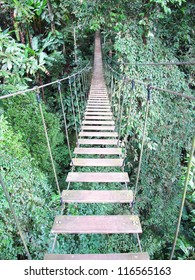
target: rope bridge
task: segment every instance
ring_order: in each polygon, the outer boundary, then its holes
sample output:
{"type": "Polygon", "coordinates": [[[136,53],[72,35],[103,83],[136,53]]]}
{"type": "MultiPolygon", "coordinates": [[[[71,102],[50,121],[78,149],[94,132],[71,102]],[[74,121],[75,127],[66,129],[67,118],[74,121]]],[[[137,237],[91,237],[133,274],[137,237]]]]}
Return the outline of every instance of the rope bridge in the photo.
{"type": "MultiPolygon", "coordinates": [[[[52,247],[50,252],[45,255],[44,260],[76,260],[80,259],[113,260],[148,260],[149,256],[147,252],[142,252],[141,242],[139,236],[142,232],[141,224],[138,215],[135,214],[134,209],[135,201],[138,190],[138,185],[140,174],[143,150],[144,145],[151,94],[151,90],[157,88],[147,85],[147,97],[142,140],[136,182],[134,192],[128,188],[129,178],[128,173],[124,171],[125,152],[120,141],[121,131],[123,127],[122,123],[124,108],[129,106],[126,122],[127,128],[130,121],[131,105],[131,95],[128,104],[125,103],[125,96],[122,92],[123,86],[129,81],[124,77],[120,77],[121,81],[118,84],[118,88],[116,91],[114,80],[114,71],[109,65],[105,66],[106,73],[105,77],[110,86],[110,92],[107,91],[106,85],[103,73],[103,68],[100,38],[100,33],[96,31],[94,64],[91,84],[88,96],[88,82],[90,78],[90,66],[88,65],[83,69],[72,75],[62,79],[39,87],[1,96],[0,99],[6,98],[30,92],[36,93],[48,148],[58,192],[61,198],[61,202],[62,206],[60,215],[55,217],[51,232],[54,236],[52,247]],[[49,86],[56,83],[58,87],[59,98],[61,106],[68,149],[72,167],[66,178],[67,186],[66,190],[61,191],[56,173],[55,165],[50,144],[39,92],[42,87],[49,86]],[[69,234],[131,234],[135,235],[139,248],[139,252],[104,254],[60,254],[56,253],[56,246],[58,235],[69,234]],[[118,203],[121,205],[125,203],[129,205],[129,215],[104,215],[98,216],[94,215],[76,216],[64,215],[65,209],[65,205],[71,203],[118,203]],[[77,143],[72,156],[67,125],[67,118],[63,101],[62,92],[63,81],[68,82],[71,100],[71,105],[76,135],[77,143]],[[96,183],[100,185],[107,183],[119,183],[122,189],[118,190],[87,190],[87,183],[96,183]],[[109,169],[109,172],[94,172],[92,168],[96,168],[109,169]],[[85,189],[74,189],[74,185],[80,182],[85,189]],[[82,169],[87,167],[90,168],[90,172],[83,172],[82,169]],[[85,112],[83,113],[82,107],[85,107],[85,112]],[[76,116],[78,113],[78,121],[76,116]]],[[[31,259],[26,243],[12,205],[10,197],[2,177],[0,173],[0,183],[3,188],[28,257],[31,259]]],[[[185,198],[191,162],[195,144],[193,139],[193,142],[184,190],[183,203],[185,198]]],[[[175,239],[171,259],[173,255],[181,219],[180,215],[178,222],[177,233],[175,239]]],[[[133,79],[131,84],[131,90],[135,90],[135,82],[133,79]]],[[[187,100],[195,98],[187,96],[187,100]]],[[[180,212],[181,215],[183,207],[182,205],[180,212]]],[[[138,83],[144,84],[139,81],[135,81],[138,83]]]]}
{"type": "MultiPolygon", "coordinates": [[[[131,204],[133,201],[133,192],[126,187],[129,181],[128,173],[122,171],[124,162],[122,155],[122,148],[119,148],[119,143],[118,134],[116,130],[110,103],[103,74],[102,58],[99,33],[96,33],[95,44],[95,51],[93,75],[88,99],[86,108],[78,137],[77,146],[74,151],[74,156],[72,159],[72,171],[68,173],[66,181],[68,184],[68,189],[62,192],[62,203],[127,203],[131,204]],[[70,189],[71,185],[78,182],[83,183],[84,187],[88,183],[125,183],[125,188],[118,190],[78,190],[70,189]],[[117,172],[77,172],[76,168],[89,167],[93,170],[93,167],[116,167],[120,170],[117,172]],[[114,158],[105,158],[106,155],[114,156],[114,158]],[[84,154],[88,158],[81,158],[84,154]],[[93,158],[88,156],[93,154],[93,158]]],[[[54,251],[58,234],[92,234],[96,233],[103,234],[121,234],[123,233],[136,234],[139,241],[139,235],[142,231],[138,215],[105,215],[97,216],[93,215],[79,216],[74,216],[60,215],[56,217],[51,231],[55,236],[52,252],[54,251]]],[[[141,253],[109,254],[46,254],[45,259],[53,259],[57,260],[72,259],[124,259],[128,260],[141,259],[149,259],[148,253],[139,252],[141,253]]]]}

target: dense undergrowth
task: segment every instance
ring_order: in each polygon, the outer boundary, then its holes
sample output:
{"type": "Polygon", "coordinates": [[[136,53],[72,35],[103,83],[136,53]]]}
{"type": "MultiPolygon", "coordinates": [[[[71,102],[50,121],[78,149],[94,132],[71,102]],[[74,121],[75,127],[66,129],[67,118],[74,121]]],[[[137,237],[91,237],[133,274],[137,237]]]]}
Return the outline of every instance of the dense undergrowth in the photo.
{"type": "MultiPolygon", "coordinates": [[[[193,60],[194,28],[193,14],[195,9],[191,1],[133,1],[93,1],[24,1],[5,1],[1,3],[0,55],[1,61],[0,66],[1,94],[6,94],[55,80],[74,72],[86,65],[92,56],[94,31],[101,28],[104,60],[123,77],[135,80],[135,89],[131,90],[131,84],[123,85],[120,100],[124,105],[122,113],[121,134],[121,143],[127,148],[125,168],[130,177],[130,187],[134,189],[141,144],[147,93],[146,87],[137,84],[136,80],[172,90],[184,92],[189,95],[194,95],[194,66],[157,66],[135,65],[136,62],[183,61],[193,60]]],[[[138,194],[135,209],[140,215],[143,231],[141,238],[143,250],[148,252],[152,259],[168,259],[175,230],[184,182],[188,156],[194,131],[194,103],[168,94],[152,91],[144,150],[138,194]]],[[[0,168],[33,259],[42,259],[45,252],[51,249],[53,236],[49,234],[55,215],[59,214],[61,209],[47,147],[39,109],[34,92],[0,101],[0,168]]],[[[61,190],[67,187],[65,182],[66,174],[70,170],[69,157],[57,85],[52,85],[41,92],[43,110],[61,190]]],[[[55,251],[61,253],[104,253],[138,251],[137,241],[133,235],[69,235],[58,237],[55,251]]],[[[0,259],[25,259],[26,255],[3,192],[0,187],[0,259]]],[[[194,206],[194,164],[191,171],[189,185],[175,257],[183,259],[194,259],[194,230],[195,225],[194,206]]],[[[71,215],[94,214],[129,214],[129,205],[100,205],[72,204],[65,207],[64,213],[71,215]]],[[[63,100],[67,117],[71,149],[73,149],[76,141],[69,84],[65,81],[62,85],[63,100]]],[[[119,189],[126,187],[118,184],[74,184],[70,188],[101,189],[119,189]]],[[[115,94],[113,98],[113,107],[117,121],[118,111],[119,91],[122,80],[114,73],[115,94]]],[[[83,80],[76,80],[76,87],[80,100],[84,99],[83,80]]],[[[79,127],[78,111],[75,96],[74,101],[77,118],[77,124],[79,127]]],[[[110,89],[111,81],[108,71],[107,82],[110,89]]]]}

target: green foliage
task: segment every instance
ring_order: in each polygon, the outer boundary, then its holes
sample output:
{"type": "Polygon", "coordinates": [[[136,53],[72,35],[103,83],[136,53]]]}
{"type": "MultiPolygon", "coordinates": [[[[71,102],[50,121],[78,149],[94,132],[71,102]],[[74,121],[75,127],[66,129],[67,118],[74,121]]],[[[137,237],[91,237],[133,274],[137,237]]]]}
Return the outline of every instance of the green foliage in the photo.
{"type": "MultiPolygon", "coordinates": [[[[142,224],[143,228],[142,241],[143,245],[148,251],[152,258],[169,258],[171,244],[175,233],[175,228],[178,216],[181,199],[182,189],[180,182],[181,171],[183,163],[183,152],[189,149],[194,127],[193,102],[176,97],[169,94],[156,91],[152,91],[152,100],[150,104],[146,138],[144,147],[136,208],[142,218],[142,224]]],[[[113,72],[114,79],[113,106],[116,118],[121,109],[118,106],[119,101],[124,103],[124,107],[122,112],[121,133],[121,139],[127,149],[126,168],[130,175],[131,188],[134,188],[136,178],[145,118],[147,91],[146,86],[139,85],[136,80],[144,81],[146,84],[152,84],[161,88],[170,89],[174,91],[184,92],[188,95],[194,95],[189,86],[187,78],[191,73],[186,76],[187,69],[184,73],[178,66],[163,66],[153,67],[145,65],[136,65],[137,60],[139,62],[178,61],[173,52],[171,52],[159,38],[150,32],[147,39],[147,45],[143,44],[142,34],[132,19],[131,26],[125,24],[121,30],[115,37],[114,54],[112,67],[121,73],[119,77],[113,72]],[[122,83],[120,77],[125,75],[130,80],[135,79],[135,88],[132,92],[131,85],[125,85],[119,94],[122,83]]],[[[186,247],[193,248],[189,244],[193,243],[194,236],[190,233],[193,231],[194,224],[190,222],[186,225],[180,245],[186,242],[186,247]]],[[[105,47],[106,52],[110,51],[108,38],[105,47]]],[[[186,213],[186,220],[191,219],[192,214],[186,213]]],[[[189,249],[187,255],[181,257],[185,258],[190,256],[189,249]]],[[[109,86],[111,84],[111,75],[108,79],[109,86]]]]}
{"type": "MultiPolygon", "coordinates": [[[[137,62],[190,60],[193,55],[194,36],[193,1],[173,0],[130,1],[125,0],[91,1],[21,0],[23,1],[9,0],[1,2],[0,18],[3,28],[0,32],[0,67],[1,91],[5,94],[55,80],[71,73],[73,69],[85,64],[92,52],[93,35],[96,30],[101,29],[104,36],[104,49],[117,63],[114,68],[131,79],[142,80],[146,83],[193,95],[194,82],[193,77],[194,71],[193,67],[163,66],[153,67],[132,65],[137,62]],[[75,49],[79,65],[75,65],[75,49]],[[75,27],[76,42],[74,42],[73,33],[75,27]]],[[[141,239],[143,250],[148,252],[152,259],[168,259],[175,230],[185,175],[185,158],[190,145],[193,128],[193,103],[168,94],[153,91],[150,107],[137,201],[135,208],[140,214],[143,230],[141,239]]],[[[60,208],[56,189],[48,183],[53,181],[53,174],[38,105],[35,99],[35,94],[30,93],[1,102],[0,109],[4,116],[0,120],[0,166],[30,251],[34,259],[41,259],[47,248],[49,233],[55,215],[60,208]]],[[[119,78],[115,73],[114,82],[113,110],[117,119],[119,110],[118,102],[123,103],[121,130],[121,142],[127,149],[127,155],[125,169],[130,175],[130,186],[134,189],[142,139],[147,91],[145,87],[137,84],[133,92],[130,85],[124,86],[119,78]]],[[[44,89],[42,96],[44,101],[42,105],[53,155],[60,185],[64,187],[65,176],[69,168],[69,157],[64,132],[63,118],[56,84],[44,89]]],[[[65,253],[104,253],[138,251],[137,240],[127,235],[69,235],[58,237],[56,252],[65,253]]],[[[0,187],[0,214],[2,218],[0,225],[0,259],[22,259],[26,257],[5,198],[0,187]]],[[[194,244],[193,246],[195,219],[194,214],[194,166],[191,171],[191,175],[181,230],[176,250],[176,257],[180,259],[194,259],[194,244]]],[[[84,214],[120,214],[129,213],[129,208],[125,205],[97,205],[71,204],[65,210],[65,214],[71,215],[84,214]]],[[[70,87],[65,81],[61,86],[71,145],[72,149],[76,141],[70,87]]],[[[78,107],[76,97],[78,93],[80,109],[84,108],[84,103],[86,89],[80,76],[76,81],[76,93],[73,79],[71,82],[77,127],[79,127],[78,107]]],[[[88,184],[84,189],[121,189],[121,184],[88,184]]],[[[71,186],[75,189],[84,188],[80,183],[71,186]]],[[[111,85],[111,75],[106,81],[111,85]]],[[[51,235],[50,245],[54,239],[51,235]]],[[[116,126],[120,128],[119,121],[116,126]]]]}
{"type": "MultiPolygon", "coordinates": [[[[182,229],[181,227],[180,232],[176,245],[176,253],[175,251],[176,258],[181,259],[191,259],[193,260],[195,256],[195,252],[194,241],[195,235],[194,231],[195,225],[195,212],[194,208],[195,202],[195,180],[194,182],[195,174],[195,158],[193,158],[191,170],[190,169],[190,174],[188,186],[185,203],[184,209],[182,217],[182,229]]],[[[180,178],[180,183],[182,187],[183,188],[186,177],[186,173],[187,167],[183,168],[183,173],[180,178]]]]}
{"type": "MultiPolygon", "coordinates": [[[[18,218],[28,247],[34,259],[42,259],[44,251],[46,251],[48,242],[49,232],[56,209],[53,199],[54,195],[51,187],[45,175],[37,168],[33,164],[33,160],[27,150],[23,145],[21,141],[22,137],[20,133],[16,134],[6,120],[1,115],[0,125],[1,129],[0,138],[0,161],[1,171],[12,201],[15,212],[18,218]]],[[[7,202],[1,187],[0,188],[0,213],[1,217],[0,226],[0,236],[1,240],[0,247],[0,259],[21,259],[26,258],[25,252],[19,236],[7,202]]]]}
{"type": "MultiPolygon", "coordinates": [[[[23,144],[28,151],[31,155],[34,160],[36,165],[44,172],[49,175],[49,179],[53,178],[53,172],[52,168],[46,140],[43,126],[39,108],[37,101],[35,100],[35,96],[31,93],[25,96],[19,96],[13,100],[14,99],[9,99],[3,102],[3,107],[6,112],[6,116],[8,120],[12,125],[14,132],[18,133],[19,132],[21,136],[23,144]]],[[[64,166],[63,160],[67,154],[67,149],[64,143],[64,136],[61,130],[61,125],[58,117],[51,113],[48,113],[44,105],[42,105],[50,142],[52,152],[55,162],[57,173],[58,175],[63,174],[63,170],[64,166]]]]}

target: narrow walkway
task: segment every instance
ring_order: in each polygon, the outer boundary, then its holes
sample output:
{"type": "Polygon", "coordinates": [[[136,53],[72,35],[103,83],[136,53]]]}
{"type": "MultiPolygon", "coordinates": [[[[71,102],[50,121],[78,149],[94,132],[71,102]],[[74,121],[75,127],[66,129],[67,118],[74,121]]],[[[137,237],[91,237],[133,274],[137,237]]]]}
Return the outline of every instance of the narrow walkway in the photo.
{"type": "MultiPolygon", "coordinates": [[[[118,135],[115,129],[115,125],[103,74],[102,56],[99,33],[97,31],[95,39],[95,48],[94,67],[90,91],[84,118],[81,128],[77,145],[74,151],[75,157],[72,161],[73,167],[73,171],[68,174],[66,181],[69,185],[72,183],[81,182],[84,186],[88,183],[96,182],[99,183],[125,183],[126,189],[121,184],[121,190],[64,190],[62,194],[62,203],[127,203],[131,205],[133,201],[133,195],[132,191],[127,189],[127,185],[129,181],[128,173],[123,172],[123,166],[122,149],[118,147],[118,135]],[[76,172],[75,170],[86,166],[91,168],[96,167],[103,167],[118,168],[118,172],[76,172]],[[87,156],[87,158],[79,158],[78,156],[87,156]],[[93,158],[90,157],[92,154],[93,158]]],[[[58,234],[92,234],[96,233],[101,234],[124,234],[122,233],[137,234],[142,233],[139,217],[135,215],[115,215],[97,216],[93,215],[81,216],[70,216],[62,215],[56,217],[52,228],[51,233],[58,234]]],[[[46,254],[44,259],[63,260],[93,259],[106,260],[126,260],[149,259],[148,253],[127,253],[119,254],[46,254]]]]}

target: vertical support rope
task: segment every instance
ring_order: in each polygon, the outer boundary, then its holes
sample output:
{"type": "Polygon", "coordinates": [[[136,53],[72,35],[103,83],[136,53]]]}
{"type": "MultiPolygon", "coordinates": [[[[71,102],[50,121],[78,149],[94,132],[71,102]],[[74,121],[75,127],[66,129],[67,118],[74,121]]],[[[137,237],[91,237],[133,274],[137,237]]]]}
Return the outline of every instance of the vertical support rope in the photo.
{"type": "Polygon", "coordinates": [[[138,233],[136,234],[137,238],[138,244],[140,251],[141,252],[142,252],[142,248],[140,238],[138,233]]]}
{"type": "Polygon", "coordinates": [[[81,127],[81,117],[79,104],[78,100],[77,91],[75,77],[74,75],[74,91],[76,99],[78,111],[79,121],[81,127]]]}
{"type": "MultiPolygon", "coordinates": [[[[132,105],[132,94],[130,94],[130,102],[128,114],[127,127],[128,129],[129,126],[131,113],[132,105]]],[[[135,89],[135,82],[136,81],[132,80],[132,89],[131,87],[132,93],[133,93],[135,89]]]]}
{"type": "Polygon", "coordinates": [[[193,138],[192,145],[190,155],[189,161],[188,164],[186,176],[184,186],[184,188],[182,200],[179,213],[178,221],[173,244],[171,254],[170,259],[171,261],[174,255],[175,248],[178,236],[181,222],[182,214],[185,201],[186,195],[188,184],[189,179],[190,171],[192,164],[193,155],[195,150],[195,134],[193,138]]]}
{"type": "Polygon", "coordinates": [[[59,195],[61,196],[61,193],[58,180],[56,171],[54,162],[53,158],[50,144],[48,135],[47,130],[47,129],[44,116],[42,108],[41,101],[39,93],[37,93],[36,96],[37,96],[37,100],[38,102],[41,115],[43,125],[46,139],[47,144],[48,148],[51,161],[54,174],[55,180],[59,195]]]}
{"type": "Polygon", "coordinates": [[[123,90],[123,98],[122,102],[120,115],[119,122],[119,133],[118,140],[119,138],[118,145],[119,147],[119,143],[121,135],[121,130],[122,122],[123,112],[124,104],[125,94],[123,90]]]}
{"type": "Polygon", "coordinates": [[[113,99],[112,97],[113,101],[113,111],[115,117],[116,115],[116,107],[114,106],[116,103],[116,80],[113,76],[113,84],[114,82],[113,87],[113,99]]]}
{"type": "Polygon", "coordinates": [[[83,106],[85,105],[85,101],[83,95],[82,89],[81,78],[81,74],[79,74],[79,86],[80,92],[81,102],[83,106]]]}
{"type": "Polygon", "coordinates": [[[76,119],[74,105],[73,96],[72,92],[72,88],[70,78],[69,80],[69,84],[71,96],[72,109],[73,113],[74,120],[75,130],[77,140],[78,142],[78,137],[77,128],[76,119]]]}
{"type": "Polygon", "coordinates": [[[76,29],[74,26],[73,30],[74,44],[74,49],[75,63],[77,67],[78,64],[77,53],[77,49],[76,34],[76,29]]]}
{"type": "MultiPolygon", "coordinates": [[[[52,245],[51,254],[53,254],[55,249],[56,244],[57,240],[58,234],[57,232],[54,237],[54,240],[52,245]]],[[[60,215],[63,215],[64,208],[65,208],[63,204],[60,215]]]]}
{"type": "Polygon", "coordinates": [[[84,99],[85,105],[87,100],[86,95],[84,83],[83,73],[83,71],[81,74],[82,87],[84,95],[84,99]]]}
{"type": "Polygon", "coordinates": [[[11,211],[17,228],[21,239],[25,249],[26,253],[27,256],[29,260],[32,260],[32,258],[30,254],[24,237],[22,231],[17,217],[15,213],[14,209],[12,205],[11,199],[8,191],[6,187],[2,177],[1,172],[0,173],[0,183],[2,187],[6,197],[8,203],[11,211]]]}
{"type": "MultiPolygon", "coordinates": [[[[134,202],[135,202],[138,189],[138,182],[139,182],[141,166],[143,153],[143,149],[145,141],[145,137],[147,124],[149,108],[150,101],[151,87],[149,84],[147,89],[148,91],[147,103],[146,104],[145,119],[143,133],[141,148],[139,160],[139,163],[138,168],[136,181],[134,193],[134,202]]],[[[133,206],[134,208],[134,205],[133,206]]]]}
{"type": "Polygon", "coordinates": [[[58,82],[58,90],[60,98],[60,101],[62,109],[63,116],[64,122],[65,131],[66,137],[68,147],[69,155],[72,163],[72,158],[70,146],[69,137],[68,133],[67,124],[65,110],[62,97],[61,88],[61,84],[62,83],[58,82]]]}
{"type": "Polygon", "coordinates": [[[84,70],[83,75],[84,87],[86,99],[87,101],[87,87],[86,78],[86,74],[84,70]]]}
{"type": "Polygon", "coordinates": [[[112,104],[113,98],[112,94],[113,96],[113,75],[112,73],[111,80],[111,98],[110,99],[111,105],[113,108],[112,104]]]}
{"type": "Polygon", "coordinates": [[[119,122],[121,107],[121,91],[123,80],[122,83],[119,83],[118,92],[118,109],[117,122],[116,122],[119,130],[119,122]]]}

